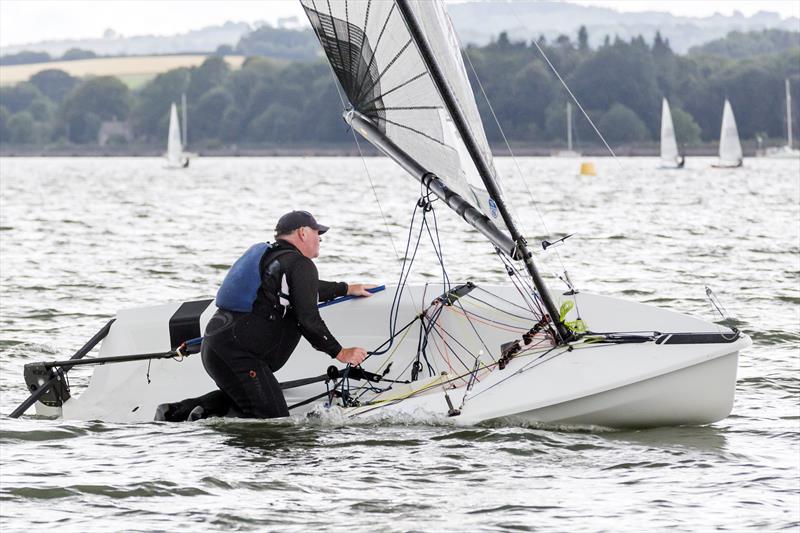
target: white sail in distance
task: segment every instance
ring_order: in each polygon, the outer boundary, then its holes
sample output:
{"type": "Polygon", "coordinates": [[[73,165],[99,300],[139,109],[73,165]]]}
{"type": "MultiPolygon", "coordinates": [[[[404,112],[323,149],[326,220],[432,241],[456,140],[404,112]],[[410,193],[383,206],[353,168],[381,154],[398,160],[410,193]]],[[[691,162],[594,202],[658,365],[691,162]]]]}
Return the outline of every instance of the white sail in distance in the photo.
{"type": "Polygon", "coordinates": [[[779,147],[768,147],[761,155],[772,158],[789,159],[795,159],[800,158],[800,150],[793,148],[792,114],[791,116],[792,107],[791,100],[790,84],[789,79],[785,79],[785,102],[786,124],[786,132],[787,144],[779,147]]]}
{"type": "Polygon", "coordinates": [[[729,101],[726,99],[724,105],[722,122],[721,127],[719,151],[719,166],[737,166],[741,165],[743,159],[743,155],[736,124],[733,112],[729,101]]]}
{"type": "Polygon", "coordinates": [[[183,156],[180,127],[176,106],[174,102],[171,106],[168,136],[166,157],[170,165],[181,165],[183,156]]]}
{"type": "MultiPolygon", "coordinates": [[[[381,0],[300,0],[350,105],[356,111],[370,120],[389,139],[428,171],[436,175],[452,190],[484,214],[500,228],[506,228],[497,210],[496,199],[491,198],[448,110],[435,86],[396,2],[381,0]]],[[[500,188],[498,177],[452,24],[441,2],[425,0],[408,2],[435,56],[473,138],[495,184],[500,188]]]]}
{"type": "Polygon", "coordinates": [[[676,166],[679,162],[679,154],[669,105],[667,99],[663,97],[662,102],[661,135],[660,154],[663,166],[676,166]]]}

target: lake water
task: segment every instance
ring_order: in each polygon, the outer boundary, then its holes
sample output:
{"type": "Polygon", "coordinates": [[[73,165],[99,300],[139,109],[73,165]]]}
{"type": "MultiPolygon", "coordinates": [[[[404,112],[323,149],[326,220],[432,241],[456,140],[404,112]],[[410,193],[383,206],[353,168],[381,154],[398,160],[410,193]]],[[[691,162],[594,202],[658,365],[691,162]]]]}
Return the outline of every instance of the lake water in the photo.
{"type": "MultiPolygon", "coordinates": [[[[645,302],[716,320],[703,288],[708,285],[755,343],[741,355],[735,404],[731,417],[712,425],[632,431],[595,431],[513,426],[450,427],[445,423],[399,421],[346,426],[332,419],[281,422],[208,420],[200,423],[127,425],[41,419],[29,414],[17,420],[6,417],[27,396],[21,373],[26,362],[67,358],[120,309],[213,295],[230,261],[250,243],[270,238],[277,216],[292,208],[307,209],[333,228],[324,238],[318,266],[324,279],[395,283],[418,186],[386,159],[307,158],[199,158],[185,171],[166,170],[159,159],[78,158],[68,159],[0,159],[0,457],[0,516],[3,532],[57,527],[60,531],[192,531],[196,530],[353,531],[799,531],[800,519],[800,162],[749,159],[737,170],[710,169],[711,159],[690,159],[685,170],[658,170],[656,159],[596,160],[598,177],[577,177],[579,160],[523,158],[497,160],[509,198],[531,243],[573,232],[567,244],[536,255],[552,287],[561,287],[550,275],[566,270],[579,289],[645,302]]],[[[445,208],[436,209],[450,279],[503,282],[507,275],[484,240],[445,208]]],[[[442,271],[425,243],[411,281],[436,281],[442,271]]],[[[87,385],[91,370],[70,372],[74,395],[87,385]]]]}

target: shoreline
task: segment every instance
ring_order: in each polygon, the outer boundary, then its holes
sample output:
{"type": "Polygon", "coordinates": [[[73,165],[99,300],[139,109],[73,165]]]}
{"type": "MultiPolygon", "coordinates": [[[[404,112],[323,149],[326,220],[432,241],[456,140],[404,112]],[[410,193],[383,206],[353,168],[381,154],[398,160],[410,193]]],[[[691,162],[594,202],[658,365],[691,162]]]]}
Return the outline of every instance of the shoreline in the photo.
{"type": "MultiPolygon", "coordinates": [[[[106,146],[96,146],[65,145],[55,146],[27,145],[5,145],[0,145],[0,157],[162,157],[165,148],[148,145],[106,146]]],[[[200,157],[357,157],[362,154],[355,145],[338,144],[334,145],[253,147],[239,146],[213,147],[190,147],[188,151],[195,153],[200,157]]],[[[515,156],[522,157],[550,157],[561,148],[549,146],[512,146],[510,153],[506,146],[492,146],[493,156],[499,157],[515,156]]],[[[625,146],[614,148],[617,157],[659,157],[658,145],[625,146]]],[[[685,149],[684,155],[688,157],[713,157],[718,155],[718,148],[716,144],[685,149]]],[[[582,149],[581,155],[574,158],[587,157],[613,157],[604,146],[589,146],[582,149]]],[[[371,157],[381,156],[380,151],[364,142],[361,147],[364,156],[371,157]]],[[[744,157],[754,157],[756,153],[756,146],[743,146],[744,157]]]]}

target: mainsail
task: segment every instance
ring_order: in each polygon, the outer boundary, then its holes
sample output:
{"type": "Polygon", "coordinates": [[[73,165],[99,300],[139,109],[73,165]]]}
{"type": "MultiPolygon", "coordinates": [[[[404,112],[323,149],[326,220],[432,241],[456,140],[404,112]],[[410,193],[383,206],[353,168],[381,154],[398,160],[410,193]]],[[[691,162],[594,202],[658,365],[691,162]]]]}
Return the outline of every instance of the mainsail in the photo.
{"type": "Polygon", "coordinates": [[[666,98],[662,98],[662,105],[661,138],[661,150],[660,154],[662,161],[665,165],[673,166],[679,161],[679,156],[675,134],[669,105],[666,98]]]}
{"type": "Polygon", "coordinates": [[[723,115],[721,127],[719,153],[720,164],[727,166],[737,166],[741,164],[743,156],[737,128],[731,105],[726,98],[724,105],[723,115]]]}
{"type": "Polygon", "coordinates": [[[180,130],[180,126],[178,118],[176,105],[173,103],[171,106],[166,157],[169,163],[177,165],[181,163],[182,155],[182,147],[180,130]]]}
{"type": "MultiPolygon", "coordinates": [[[[429,0],[300,0],[351,108],[344,116],[355,130],[397,162],[508,256],[524,261],[548,313],[552,318],[559,315],[532,261],[531,256],[504,202],[502,189],[463,61],[457,37],[442,2],[429,0]]],[[[556,329],[563,340],[570,335],[556,319],[556,329]]]]}
{"type": "MultiPolygon", "coordinates": [[[[370,121],[389,139],[423,168],[438,177],[452,190],[495,223],[504,226],[494,201],[489,195],[456,127],[433,82],[406,25],[397,2],[301,0],[343,90],[353,110],[370,121]]],[[[495,182],[499,185],[490,150],[450,21],[439,2],[426,2],[410,4],[425,27],[427,36],[448,79],[495,182]]]]}

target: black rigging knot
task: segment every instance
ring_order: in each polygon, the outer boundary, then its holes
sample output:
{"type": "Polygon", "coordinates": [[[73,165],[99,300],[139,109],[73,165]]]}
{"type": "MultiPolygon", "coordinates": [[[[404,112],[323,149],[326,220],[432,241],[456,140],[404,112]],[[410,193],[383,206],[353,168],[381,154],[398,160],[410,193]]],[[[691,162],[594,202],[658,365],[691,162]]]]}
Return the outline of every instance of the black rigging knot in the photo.
{"type": "Polygon", "coordinates": [[[420,197],[417,203],[418,207],[422,208],[425,213],[429,212],[433,209],[432,205],[432,201],[430,198],[430,193],[420,197]]]}
{"type": "Polygon", "coordinates": [[[413,364],[412,366],[411,375],[411,380],[412,382],[417,381],[419,374],[423,369],[424,368],[421,362],[420,362],[418,358],[413,364]]]}
{"type": "Polygon", "coordinates": [[[501,347],[501,356],[498,362],[498,368],[501,370],[505,368],[509,361],[522,351],[523,348],[531,344],[535,335],[541,332],[550,322],[550,316],[545,314],[530,330],[522,335],[522,339],[503,344],[501,347]]]}

